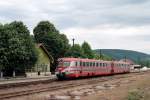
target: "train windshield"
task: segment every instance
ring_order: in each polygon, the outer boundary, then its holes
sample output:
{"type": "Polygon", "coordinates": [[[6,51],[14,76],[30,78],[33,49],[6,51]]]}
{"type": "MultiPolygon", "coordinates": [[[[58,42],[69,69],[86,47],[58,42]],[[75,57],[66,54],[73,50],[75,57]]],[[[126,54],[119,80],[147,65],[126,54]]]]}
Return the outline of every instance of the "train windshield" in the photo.
{"type": "Polygon", "coordinates": [[[59,67],[64,67],[75,66],[75,62],[73,61],[69,62],[71,61],[66,61],[62,62],[59,62],[58,68],[59,67]]]}
{"type": "Polygon", "coordinates": [[[65,62],[64,61],[63,66],[66,67],[70,66],[70,62],[65,62]]]}

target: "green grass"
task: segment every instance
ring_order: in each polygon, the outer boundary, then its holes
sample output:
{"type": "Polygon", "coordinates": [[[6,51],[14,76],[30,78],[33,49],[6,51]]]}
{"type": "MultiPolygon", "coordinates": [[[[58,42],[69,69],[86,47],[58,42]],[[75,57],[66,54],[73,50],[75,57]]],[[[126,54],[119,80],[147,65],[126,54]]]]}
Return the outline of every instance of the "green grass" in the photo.
{"type": "Polygon", "coordinates": [[[127,98],[127,100],[141,100],[143,97],[143,93],[141,91],[137,90],[133,90],[129,92],[127,98]]]}

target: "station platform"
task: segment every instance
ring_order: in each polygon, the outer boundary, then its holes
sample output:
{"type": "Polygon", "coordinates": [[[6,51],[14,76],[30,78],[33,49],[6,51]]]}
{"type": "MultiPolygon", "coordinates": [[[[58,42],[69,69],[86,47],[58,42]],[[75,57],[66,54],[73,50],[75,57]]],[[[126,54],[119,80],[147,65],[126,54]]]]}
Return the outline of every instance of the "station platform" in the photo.
{"type": "Polygon", "coordinates": [[[52,75],[50,76],[46,76],[32,77],[26,77],[18,78],[20,77],[16,78],[0,78],[0,86],[6,85],[10,85],[24,83],[28,83],[42,81],[46,81],[56,79],[56,75],[52,75]]]}

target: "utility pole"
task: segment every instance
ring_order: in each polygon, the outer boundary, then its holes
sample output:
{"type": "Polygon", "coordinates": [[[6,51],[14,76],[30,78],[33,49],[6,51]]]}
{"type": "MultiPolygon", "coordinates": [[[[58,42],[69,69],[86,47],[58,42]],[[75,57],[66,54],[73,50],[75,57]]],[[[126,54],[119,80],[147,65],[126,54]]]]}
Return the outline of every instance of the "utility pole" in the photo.
{"type": "Polygon", "coordinates": [[[73,37],[72,41],[73,43],[71,53],[72,51],[71,57],[73,57],[74,53],[74,43],[75,39],[73,37]]]}
{"type": "Polygon", "coordinates": [[[74,47],[74,43],[75,39],[74,38],[72,39],[73,43],[73,47],[74,47]]]}

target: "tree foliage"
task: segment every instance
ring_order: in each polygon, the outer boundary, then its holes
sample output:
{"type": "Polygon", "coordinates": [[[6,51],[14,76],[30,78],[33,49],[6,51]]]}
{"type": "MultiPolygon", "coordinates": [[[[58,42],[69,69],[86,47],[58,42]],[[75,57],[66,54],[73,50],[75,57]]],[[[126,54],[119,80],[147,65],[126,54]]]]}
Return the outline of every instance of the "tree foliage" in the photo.
{"type": "Polygon", "coordinates": [[[13,21],[15,22],[13,22],[9,24],[1,25],[0,28],[0,61],[1,66],[3,66],[2,70],[17,70],[24,71],[25,69],[25,67],[30,67],[34,65],[37,59],[37,56],[33,42],[30,36],[29,31],[25,25],[21,22],[13,21]]]}
{"type": "Polygon", "coordinates": [[[70,48],[66,54],[67,57],[72,57],[79,58],[80,57],[81,58],[85,58],[84,52],[82,48],[79,44],[75,44],[74,46],[70,47],[70,48]]]}
{"type": "Polygon", "coordinates": [[[57,30],[53,24],[48,21],[41,21],[41,23],[40,21],[36,27],[35,27],[33,32],[34,32],[35,39],[37,43],[43,43],[46,48],[50,53],[53,57],[54,58],[54,62],[52,70],[54,71],[55,68],[57,64],[57,59],[60,57],[64,57],[69,47],[69,42],[67,38],[64,34],[60,34],[58,30],[57,30]]]}
{"type": "Polygon", "coordinates": [[[86,58],[90,58],[90,59],[94,58],[94,54],[90,46],[87,42],[84,41],[83,45],[82,43],[82,50],[83,48],[84,55],[86,58]]]}
{"type": "Polygon", "coordinates": [[[37,26],[34,28],[33,32],[37,42],[43,42],[43,38],[42,40],[41,37],[50,35],[50,37],[53,37],[51,35],[58,35],[59,33],[59,32],[55,27],[53,24],[48,21],[43,21],[39,22],[37,26]]]}

